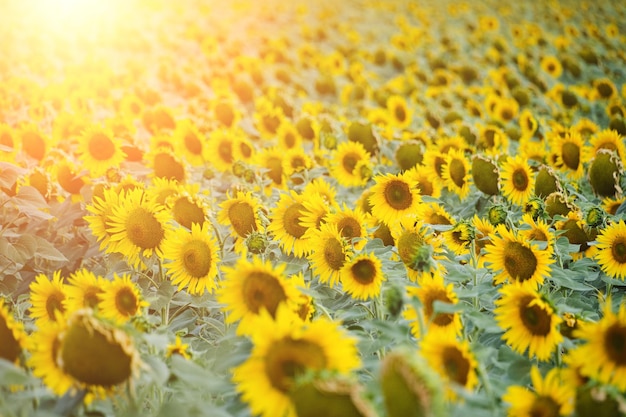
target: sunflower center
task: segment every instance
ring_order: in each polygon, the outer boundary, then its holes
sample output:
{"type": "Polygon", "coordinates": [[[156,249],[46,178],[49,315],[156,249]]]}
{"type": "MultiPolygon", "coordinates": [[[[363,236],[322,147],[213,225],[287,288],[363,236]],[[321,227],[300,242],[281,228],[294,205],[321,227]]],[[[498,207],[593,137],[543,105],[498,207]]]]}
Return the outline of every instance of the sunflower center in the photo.
{"type": "Polygon", "coordinates": [[[188,274],[195,278],[201,278],[206,276],[209,272],[212,266],[211,257],[211,250],[209,246],[206,242],[198,240],[193,240],[186,243],[182,251],[182,262],[188,274]]]}
{"type": "Polygon", "coordinates": [[[435,172],[439,178],[442,178],[443,168],[443,167],[445,163],[445,159],[441,156],[437,155],[434,160],[434,164],[435,172]]]}
{"type": "Polygon", "coordinates": [[[281,122],[281,120],[278,116],[270,114],[266,114],[261,118],[263,125],[267,131],[268,132],[272,134],[275,134],[281,122]]]}
{"type": "Polygon", "coordinates": [[[448,346],[443,349],[442,355],[443,363],[446,375],[449,379],[463,386],[467,383],[470,370],[470,364],[461,351],[453,346],[448,346]]]}
{"type": "Polygon", "coordinates": [[[130,316],[134,315],[137,311],[139,305],[138,300],[131,288],[125,287],[116,292],[115,299],[115,304],[118,312],[124,316],[130,316]]]}
{"type": "Polygon", "coordinates": [[[352,238],[361,237],[361,226],[356,219],[349,217],[342,217],[337,224],[337,226],[339,231],[344,238],[351,240],[352,238]]]}
{"type": "Polygon", "coordinates": [[[324,258],[326,262],[330,268],[336,271],[341,269],[345,262],[345,254],[343,250],[343,245],[339,240],[335,238],[331,238],[326,241],[324,248],[324,258]]]}
{"type": "Polygon", "coordinates": [[[565,165],[570,169],[575,170],[578,168],[580,160],[580,148],[575,143],[569,142],[565,142],[562,147],[562,158],[565,165]]]}
{"type": "Polygon", "coordinates": [[[233,228],[239,236],[244,237],[250,233],[257,230],[253,207],[246,202],[238,201],[230,206],[228,210],[228,216],[233,228]]]}
{"type": "Polygon", "coordinates": [[[221,160],[227,163],[231,163],[233,161],[232,146],[232,142],[229,141],[231,140],[223,140],[219,143],[217,151],[221,159],[221,160]]]}
{"type": "Polygon", "coordinates": [[[161,224],[151,212],[144,208],[140,207],[129,213],[126,224],[127,235],[131,242],[142,249],[155,249],[161,242],[164,235],[164,230],[161,224]]]}
{"type": "Polygon", "coordinates": [[[413,197],[410,191],[410,187],[406,182],[398,180],[392,180],[384,187],[384,195],[386,203],[394,209],[397,210],[404,210],[410,207],[413,201],[413,197]]]}
{"type": "Polygon", "coordinates": [[[14,362],[18,357],[21,350],[19,343],[15,338],[13,331],[9,328],[5,317],[0,313],[0,340],[2,340],[2,344],[0,344],[0,358],[5,359],[10,362],[14,362]]]}
{"type": "Polygon", "coordinates": [[[519,191],[526,191],[529,185],[529,179],[526,172],[522,169],[518,169],[513,172],[512,177],[512,183],[515,189],[519,191]]]}
{"type": "Polygon", "coordinates": [[[536,336],[546,336],[550,333],[551,327],[551,314],[540,306],[536,305],[528,305],[536,298],[529,296],[524,298],[520,301],[519,310],[520,317],[526,329],[536,336]]]}
{"type": "Polygon", "coordinates": [[[375,280],[377,272],[376,268],[372,261],[368,259],[362,259],[357,261],[351,268],[353,278],[359,283],[363,285],[367,285],[371,284],[375,280]]]}
{"type": "Polygon", "coordinates": [[[607,329],[604,339],[604,344],[605,350],[610,359],[619,366],[626,366],[626,326],[615,323],[607,329]]]}
{"type": "Polygon", "coordinates": [[[405,108],[401,105],[397,105],[394,109],[394,113],[395,119],[399,122],[403,123],[402,122],[406,121],[407,117],[407,116],[405,108]]]}
{"type": "Polygon", "coordinates": [[[63,338],[60,348],[60,358],[63,370],[77,380],[85,384],[109,387],[126,382],[132,375],[132,357],[124,348],[128,348],[130,341],[126,335],[118,330],[108,329],[99,324],[97,328],[85,319],[77,321],[69,327],[63,338]]]}
{"type": "Polygon", "coordinates": [[[531,417],[558,417],[560,414],[560,408],[559,404],[555,402],[555,400],[548,396],[537,396],[534,401],[528,414],[531,417]]]}
{"type": "Polygon", "coordinates": [[[22,148],[26,154],[38,160],[44,159],[45,151],[45,147],[46,143],[42,136],[34,132],[26,132],[22,137],[22,148]]]}
{"type": "Polygon", "coordinates": [[[268,168],[267,176],[275,183],[273,184],[280,185],[282,182],[282,177],[283,171],[281,158],[277,157],[270,157],[266,162],[266,168],[268,168]]]}
{"type": "Polygon", "coordinates": [[[421,179],[417,181],[417,184],[421,195],[432,196],[434,192],[433,182],[426,179],[421,179]]]}
{"type": "MultiPolygon", "coordinates": [[[[425,297],[424,304],[425,314],[427,318],[433,317],[434,311],[434,302],[439,301],[447,303],[454,303],[448,296],[444,288],[439,289],[434,289],[429,292],[425,297]]],[[[448,325],[453,322],[454,315],[450,313],[437,313],[432,320],[433,323],[440,327],[444,327],[448,325]]]]}
{"type": "Polygon", "coordinates": [[[348,153],[342,157],[342,165],[345,170],[351,174],[354,170],[357,164],[360,160],[358,154],[354,153],[348,153]]]}
{"type": "Polygon", "coordinates": [[[618,237],[611,247],[612,256],[614,260],[621,264],[626,263],[626,238],[622,237],[618,237]]]}
{"type": "Polygon", "coordinates": [[[297,239],[302,237],[306,231],[307,228],[300,225],[302,213],[306,211],[306,209],[303,204],[299,203],[294,203],[286,209],[283,218],[283,223],[285,231],[290,235],[297,239]]]}
{"type": "Polygon", "coordinates": [[[310,341],[304,340],[294,340],[288,337],[272,343],[264,359],[265,369],[266,374],[269,379],[272,386],[284,393],[288,392],[293,386],[296,377],[302,374],[308,369],[319,370],[325,367],[327,363],[327,359],[322,347],[310,341]]]}
{"type": "Polygon", "coordinates": [[[90,139],[88,146],[88,150],[90,155],[95,159],[99,161],[106,161],[113,157],[115,153],[115,146],[112,140],[106,135],[102,133],[95,133],[90,139]]]}
{"type": "Polygon", "coordinates": [[[101,288],[95,287],[89,287],[85,292],[83,298],[83,303],[85,307],[94,308],[100,303],[99,296],[102,292],[101,288]]]}
{"type": "Polygon", "coordinates": [[[450,177],[457,187],[461,188],[465,185],[465,181],[466,171],[464,163],[460,160],[454,158],[449,165],[449,171],[450,177]]]}
{"type": "Polygon", "coordinates": [[[528,235],[529,240],[542,241],[548,241],[548,236],[542,230],[538,229],[533,229],[528,235]]]}
{"type": "Polygon", "coordinates": [[[533,277],[537,268],[537,258],[531,249],[518,242],[507,242],[504,257],[504,267],[509,276],[518,281],[525,281],[533,277]]]}
{"type": "Polygon", "coordinates": [[[190,132],[184,135],[184,143],[185,147],[191,154],[196,155],[202,155],[202,143],[199,139],[196,134],[190,132]]]}
{"type": "Polygon", "coordinates": [[[47,298],[46,303],[46,310],[48,317],[51,321],[56,321],[55,311],[60,311],[62,314],[65,310],[62,303],[65,297],[62,293],[53,293],[47,298]]]}
{"type": "Polygon", "coordinates": [[[160,178],[172,179],[181,182],[185,179],[185,167],[180,163],[171,155],[166,152],[155,154],[154,161],[154,173],[155,177],[160,178]]]}
{"type": "Polygon", "coordinates": [[[249,310],[258,314],[261,308],[266,308],[269,313],[274,317],[278,306],[282,301],[286,300],[286,295],[282,286],[276,277],[268,273],[255,271],[249,274],[245,280],[243,286],[243,295],[244,301],[249,310]]]}
{"type": "Polygon", "coordinates": [[[193,223],[202,224],[205,220],[205,214],[202,208],[195,203],[184,197],[183,197],[176,200],[172,208],[173,217],[179,224],[189,229],[191,229],[193,223]]]}
{"type": "Polygon", "coordinates": [[[423,246],[424,242],[422,236],[417,233],[413,232],[403,233],[397,241],[396,244],[398,251],[400,257],[404,264],[411,267],[414,263],[415,256],[419,249],[423,246]]]}

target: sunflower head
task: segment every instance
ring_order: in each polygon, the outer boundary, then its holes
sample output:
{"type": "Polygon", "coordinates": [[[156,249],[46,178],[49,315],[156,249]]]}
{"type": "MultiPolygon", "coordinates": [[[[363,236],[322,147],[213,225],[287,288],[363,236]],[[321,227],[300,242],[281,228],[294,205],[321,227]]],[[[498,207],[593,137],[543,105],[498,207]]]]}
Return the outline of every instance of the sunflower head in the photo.
{"type": "Polygon", "coordinates": [[[396,162],[401,170],[405,171],[410,169],[421,163],[423,159],[423,147],[422,143],[417,141],[410,140],[400,144],[395,152],[395,156],[396,162]]]}
{"type": "Polygon", "coordinates": [[[497,226],[505,223],[508,215],[506,208],[501,205],[494,205],[489,208],[487,216],[489,221],[493,226],[497,226]]]}
{"type": "Polygon", "coordinates": [[[545,209],[547,214],[551,217],[558,215],[567,216],[572,209],[572,207],[567,200],[567,199],[562,193],[557,191],[552,193],[545,198],[545,209]]]}
{"type": "Polygon", "coordinates": [[[349,125],[347,135],[349,140],[353,142],[357,142],[363,145],[363,146],[368,153],[372,155],[376,155],[378,151],[379,147],[377,139],[373,132],[372,125],[368,123],[363,123],[354,121],[349,125]]]}
{"type": "Polygon", "coordinates": [[[604,198],[613,196],[620,191],[619,182],[621,168],[621,164],[616,154],[608,150],[600,149],[591,163],[588,170],[589,181],[594,192],[600,197],[604,198]]]}
{"type": "Polygon", "coordinates": [[[472,160],[472,164],[471,169],[473,181],[477,188],[484,193],[488,195],[499,195],[499,174],[497,166],[494,162],[480,155],[476,155],[472,160]]]}
{"type": "Polygon", "coordinates": [[[543,218],[545,215],[545,203],[541,198],[533,196],[524,204],[523,208],[523,212],[530,215],[535,222],[539,218],[543,218]]]}
{"type": "Polygon", "coordinates": [[[372,417],[376,415],[369,404],[362,397],[362,387],[344,378],[330,378],[316,377],[313,371],[297,379],[289,394],[290,398],[299,417],[332,416],[361,417],[372,417]]]}
{"type": "Polygon", "coordinates": [[[552,193],[560,190],[561,189],[559,181],[551,168],[543,164],[538,170],[535,179],[535,195],[539,197],[546,197],[552,193]]]}
{"type": "Polygon", "coordinates": [[[16,321],[13,316],[7,305],[5,305],[4,300],[0,297],[0,340],[2,340],[2,344],[0,346],[0,358],[4,359],[10,362],[17,362],[22,349],[22,345],[24,341],[25,334],[23,331],[21,323],[16,321]]]}
{"type": "Polygon", "coordinates": [[[589,227],[596,228],[605,225],[607,218],[607,214],[602,207],[597,206],[593,206],[587,210],[584,218],[585,222],[589,227]]]}
{"type": "Polygon", "coordinates": [[[256,255],[259,255],[265,252],[265,251],[269,245],[269,240],[266,234],[256,231],[255,231],[246,236],[245,244],[249,252],[256,255]]]}
{"type": "Polygon", "coordinates": [[[69,317],[66,330],[60,335],[60,343],[56,358],[62,370],[83,386],[95,386],[107,389],[130,381],[136,372],[138,365],[138,354],[129,336],[123,331],[97,319],[90,310],[79,310],[69,317]]]}

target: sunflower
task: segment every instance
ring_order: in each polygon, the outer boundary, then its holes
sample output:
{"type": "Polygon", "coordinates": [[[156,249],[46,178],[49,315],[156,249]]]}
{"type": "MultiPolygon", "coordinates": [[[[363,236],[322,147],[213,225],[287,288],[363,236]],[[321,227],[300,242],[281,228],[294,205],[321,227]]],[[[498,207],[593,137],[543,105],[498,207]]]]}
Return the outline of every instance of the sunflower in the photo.
{"type": "Polygon", "coordinates": [[[557,368],[551,368],[543,379],[537,366],[533,365],[530,371],[531,380],[534,391],[530,391],[527,387],[514,385],[508,387],[506,393],[502,396],[502,400],[510,405],[508,412],[508,417],[533,417],[537,416],[548,417],[569,416],[574,410],[574,401],[576,397],[576,386],[571,381],[567,379],[564,370],[557,368]]]}
{"type": "Polygon", "coordinates": [[[195,224],[201,225],[207,222],[207,213],[209,209],[207,204],[199,191],[199,185],[196,183],[187,187],[181,186],[178,187],[178,192],[168,197],[166,201],[166,206],[170,209],[173,220],[183,227],[189,229],[195,224]]]}
{"type": "Polygon", "coordinates": [[[422,165],[426,167],[427,172],[432,180],[444,186],[443,173],[443,168],[446,162],[446,154],[442,153],[436,148],[431,146],[427,148],[424,154],[422,165]]]}
{"type": "Polygon", "coordinates": [[[175,342],[172,344],[168,344],[166,348],[166,357],[171,357],[175,355],[178,355],[186,359],[190,359],[191,357],[189,350],[189,344],[183,343],[179,335],[176,335],[175,342]]]}
{"type": "Polygon", "coordinates": [[[382,174],[375,177],[374,179],[376,183],[371,189],[370,202],[372,206],[372,213],[373,217],[390,226],[394,221],[403,216],[415,212],[421,200],[419,192],[412,182],[408,180],[408,175],[406,174],[382,174]]]}
{"type": "Polygon", "coordinates": [[[293,149],[301,148],[302,138],[298,130],[293,123],[289,119],[285,119],[280,125],[277,131],[277,136],[279,147],[286,150],[293,149]]]}
{"type": "Polygon", "coordinates": [[[415,306],[409,305],[404,314],[404,318],[410,320],[411,333],[418,339],[428,333],[438,332],[444,337],[455,337],[460,335],[462,328],[461,319],[459,313],[435,313],[435,301],[451,304],[458,304],[458,298],[451,283],[447,285],[444,282],[443,274],[436,272],[432,274],[425,274],[420,278],[418,287],[407,287],[407,296],[417,298],[422,308],[421,312],[423,324],[417,314],[419,314],[415,306]],[[422,323],[425,329],[421,328],[422,323]]]}
{"type": "Polygon", "coordinates": [[[225,172],[230,171],[235,160],[235,149],[240,139],[241,133],[237,130],[218,129],[211,132],[208,138],[207,155],[207,161],[220,172],[225,172]]]}
{"type": "Polygon", "coordinates": [[[64,301],[66,297],[64,279],[61,275],[61,271],[59,270],[54,272],[51,278],[44,274],[37,275],[34,281],[30,284],[30,301],[31,303],[30,314],[42,327],[52,322],[56,322],[65,312],[64,301]]]}
{"type": "Polygon", "coordinates": [[[428,225],[443,226],[454,225],[455,221],[453,217],[448,213],[443,205],[433,202],[424,202],[426,203],[419,204],[416,211],[417,217],[422,220],[424,224],[428,225]]]}
{"type": "Polygon", "coordinates": [[[521,138],[528,140],[534,136],[537,131],[538,127],[538,122],[529,108],[524,108],[520,114],[518,122],[521,130],[522,135],[521,138]]]}
{"type": "Polygon", "coordinates": [[[382,269],[382,262],[373,254],[362,253],[354,256],[343,265],[340,272],[340,278],[343,290],[349,294],[354,298],[360,300],[365,300],[376,297],[380,294],[382,285],[386,278],[383,274],[382,269]]]}
{"type": "Polygon", "coordinates": [[[360,162],[368,164],[371,158],[370,154],[360,142],[351,141],[347,141],[339,144],[335,150],[331,154],[330,172],[333,178],[341,185],[345,187],[359,187],[365,185],[367,181],[356,168],[360,162]]]}
{"type": "Polygon", "coordinates": [[[527,161],[519,156],[513,158],[509,157],[502,167],[500,177],[500,183],[499,187],[505,197],[514,204],[521,205],[525,204],[533,194],[535,181],[530,167],[527,161]]]}
{"type": "Polygon", "coordinates": [[[476,232],[474,227],[471,221],[463,220],[457,222],[448,230],[442,233],[447,247],[454,252],[455,255],[460,256],[467,254],[470,252],[471,245],[475,238],[476,232]]]}
{"type": "Polygon", "coordinates": [[[185,120],[181,120],[177,125],[172,138],[176,150],[180,152],[189,163],[193,166],[201,166],[205,161],[205,155],[207,151],[206,146],[207,139],[204,136],[193,121],[187,119],[185,120]]]}
{"type": "Polygon", "coordinates": [[[554,155],[555,161],[554,166],[564,172],[572,179],[578,179],[582,177],[584,173],[583,166],[583,157],[589,153],[584,148],[582,135],[571,129],[561,133],[557,132],[551,132],[548,136],[551,151],[554,155]]]}
{"type": "Polygon", "coordinates": [[[308,154],[303,148],[294,148],[286,151],[283,160],[283,171],[286,177],[290,179],[293,184],[297,185],[301,185],[304,181],[303,175],[314,166],[314,162],[308,154]]]}
{"type": "Polygon", "coordinates": [[[484,254],[486,251],[486,246],[491,244],[491,238],[495,233],[495,227],[486,219],[482,219],[475,214],[471,221],[475,231],[474,246],[475,255],[478,261],[476,267],[484,267],[484,254]]]}
{"type": "Polygon", "coordinates": [[[217,221],[221,224],[229,227],[234,231],[235,249],[239,254],[243,248],[243,244],[246,238],[252,233],[260,229],[261,225],[259,215],[261,209],[261,205],[258,199],[250,192],[246,192],[238,191],[234,197],[229,197],[219,205],[220,209],[217,216],[217,221]]]}
{"type": "Polygon", "coordinates": [[[335,188],[327,181],[323,177],[319,177],[311,180],[312,181],[307,182],[302,192],[303,195],[319,194],[323,199],[327,205],[335,209],[338,205],[336,201],[336,196],[337,192],[335,188]]]}
{"type": "Polygon", "coordinates": [[[33,375],[42,379],[45,385],[55,394],[59,396],[63,395],[74,386],[75,382],[73,378],[63,370],[57,359],[59,352],[61,340],[61,336],[67,327],[67,323],[64,321],[50,323],[45,326],[40,327],[31,334],[27,342],[30,355],[27,362],[29,367],[33,369],[33,375]]]}
{"type": "Polygon", "coordinates": [[[285,308],[279,308],[275,317],[263,312],[259,317],[257,329],[252,336],[253,347],[249,358],[242,364],[233,370],[233,380],[237,385],[237,391],[241,393],[244,401],[249,404],[251,414],[266,417],[280,416],[287,417],[296,417],[296,411],[289,394],[295,386],[296,380],[307,372],[319,372],[326,371],[346,375],[358,368],[360,364],[355,339],[351,338],[340,328],[338,323],[320,319],[308,323],[301,320],[285,308]]]}
{"type": "Polygon", "coordinates": [[[340,233],[336,224],[326,222],[321,225],[319,229],[313,229],[309,237],[311,253],[307,256],[314,274],[319,277],[320,282],[326,283],[332,287],[336,285],[339,281],[341,270],[345,263],[350,259],[352,252],[345,239],[340,233]]]}
{"type": "Polygon", "coordinates": [[[534,243],[545,242],[546,246],[545,250],[546,250],[552,254],[554,251],[554,246],[556,242],[556,238],[553,230],[550,229],[550,225],[540,218],[535,221],[530,213],[527,213],[522,216],[520,223],[521,228],[518,233],[520,237],[529,242],[534,243]]]}
{"type": "Polygon", "coordinates": [[[601,149],[605,149],[615,153],[623,160],[626,158],[626,147],[623,136],[615,130],[610,129],[606,129],[595,133],[591,137],[589,142],[591,147],[585,147],[586,154],[584,158],[585,161],[590,161],[601,149]]]}
{"type": "Polygon", "coordinates": [[[119,205],[112,207],[112,212],[107,223],[111,245],[107,248],[107,252],[119,252],[124,254],[131,265],[136,266],[140,263],[142,257],[150,258],[153,253],[161,255],[161,244],[170,232],[170,215],[162,206],[148,200],[142,190],[136,189],[128,192],[120,200],[119,205]]]}
{"type": "Polygon", "coordinates": [[[21,144],[20,148],[22,153],[38,161],[42,161],[49,151],[51,143],[51,139],[49,138],[41,132],[40,128],[33,124],[26,124],[19,129],[18,133],[21,144]]]}
{"type": "Polygon", "coordinates": [[[100,243],[100,250],[107,249],[107,253],[115,252],[115,245],[111,240],[111,235],[108,224],[112,219],[114,207],[117,207],[124,198],[125,191],[119,191],[113,188],[105,188],[101,197],[94,195],[91,204],[86,205],[86,210],[93,214],[84,216],[90,227],[91,232],[100,243]]]}
{"type": "Polygon", "coordinates": [[[583,376],[594,379],[604,384],[615,385],[621,392],[626,391],[626,350],[624,346],[624,340],[626,340],[626,304],[621,303],[616,314],[613,310],[610,297],[603,304],[603,316],[598,322],[579,322],[579,329],[574,331],[574,336],[583,342],[568,353],[564,360],[572,367],[576,367],[583,376]]]}
{"type": "Polygon", "coordinates": [[[433,175],[428,169],[428,168],[422,165],[419,165],[408,171],[410,177],[417,186],[420,196],[429,196],[435,198],[441,197],[442,183],[438,178],[433,177],[433,175]]]}
{"type": "Polygon", "coordinates": [[[309,235],[327,221],[326,218],[330,214],[331,208],[321,194],[310,194],[308,195],[303,193],[303,198],[302,203],[304,207],[304,210],[300,219],[300,224],[307,229],[304,238],[308,239],[309,235]]]}
{"type": "Polygon", "coordinates": [[[101,292],[98,296],[100,300],[99,311],[102,317],[108,318],[120,324],[127,322],[132,317],[141,315],[143,308],[150,304],[144,300],[140,289],[136,284],[132,282],[129,274],[125,274],[121,276],[114,274],[113,280],[109,281],[105,281],[101,292]]]}
{"type": "Polygon", "coordinates": [[[563,67],[560,61],[555,57],[551,55],[541,57],[540,65],[541,69],[550,76],[555,79],[560,77],[563,71],[563,67]]]}
{"type": "Polygon", "coordinates": [[[284,189],[286,184],[285,177],[283,170],[283,162],[284,151],[278,148],[274,147],[272,148],[266,148],[254,155],[253,162],[255,165],[264,170],[263,175],[265,179],[269,179],[270,181],[266,188],[266,191],[269,195],[273,189],[284,189]]]}
{"type": "Polygon", "coordinates": [[[216,241],[209,228],[209,223],[198,224],[193,223],[190,230],[183,228],[178,228],[163,241],[162,248],[162,256],[165,261],[164,266],[169,274],[173,284],[178,286],[180,292],[185,286],[190,294],[202,295],[207,290],[211,293],[216,287],[217,264],[219,260],[218,253],[219,249],[216,241]]]}
{"type": "Polygon", "coordinates": [[[181,183],[185,182],[187,175],[187,171],[186,166],[180,158],[180,157],[175,154],[173,149],[162,146],[152,147],[153,150],[145,157],[148,161],[148,166],[153,170],[150,174],[152,178],[161,178],[175,180],[181,183]]]}
{"type": "Polygon", "coordinates": [[[326,223],[332,224],[336,225],[338,230],[343,238],[345,238],[355,249],[360,250],[367,242],[366,216],[361,209],[357,208],[353,209],[344,204],[341,209],[328,214],[325,219],[326,223]]]}
{"type": "Polygon", "coordinates": [[[70,194],[73,201],[81,201],[81,191],[88,182],[90,180],[83,174],[85,173],[79,171],[75,163],[70,159],[63,158],[55,164],[53,169],[57,182],[63,190],[70,194]]]}
{"type": "Polygon", "coordinates": [[[536,290],[529,286],[516,282],[502,287],[499,291],[502,296],[495,301],[494,316],[499,325],[505,332],[502,338],[515,351],[522,354],[528,349],[529,358],[536,356],[538,360],[547,361],[563,339],[558,327],[562,320],[555,312],[550,303],[536,290]]]}
{"type": "Polygon", "coordinates": [[[303,202],[305,198],[294,191],[290,191],[281,195],[277,204],[270,215],[270,223],[267,228],[268,232],[272,233],[279,242],[281,248],[287,255],[292,253],[297,257],[301,257],[311,252],[305,235],[308,229],[301,224],[302,218],[306,211],[303,202]]]}
{"type": "Polygon", "coordinates": [[[523,237],[514,232],[509,230],[503,224],[496,227],[496,234],[491,237],[491,243],[485,247],[486,253],[484,259],[494,273],[499,271],[494,278],[496,285],[507,281],[524,283],[534,287],[541,285],[550,272],[551,254],[550,250],[540,250],[537,245],[529,242],[523,237]]]}
{"type": "Polygon", "coordinates": [[[177,180],[170,179],[164,178],[154,177],[151,182],[152,184],[145,189],[146,194],[146,198],[149,199],[162,206],[165,206],[168,198],[169,197],[175,194],[179,191],[179,185],[177,180]]]}
{"type": "Polygon", "coordinates": [[[597,251],[595,257],[603,272],[613,278],[618,278],[622,280],[626,279],[626,224],[623,219],[617,223],[613,223],[601,230],[600,234],[596,237],[597,243],[597,251]]]}
{"type": "MultiPolygon", "coordinates": [[[[450,385],[461,387],[469,391],[473,390],[478,384],[478,379],[476,371],[478,363],[470,348],[467,340],[460,341],[453,337],[447,336],[443,337],[437,332],[429,332],[422,340],[420,344],[422,354],[433,369],[450,385]]],[[[446,394],[449,399],[455,399],[457,394],[449,387],[446,394]]]]}
{"type": "Polygon", "coordinates": [[[63,301],[64,310],[69,314],[80,309],[89,308],[96,310],[100,303],[100,295],[102,294],[105,283],[105,279],[86,269],[80,269],[70,274],[68,278],[68,282],[64,289],[66,297],[63,301]]]}
{"type": "Polygon", "coordinates": [[[390,228],[390,232],[397,250],[398,254],[406,269],[408,277],[411,281],[416,282],[421,275],[433,272],[439,268],[438,260],[443,259],[441,243],[441,239],[437,239],[433,233],[418,217],[414,216],[404,216],[390,228]]]}
{"type": "Polygon", "coordinates": [[[2,340],[2,344],[0,346],[0,358],[10,362],[17,363],[26,341],[26,334],[20,321],[15,320],[14,316],[5,303],[4,299],[0,298],[0,340],[2,340]]]}
{"type": "Polygon", "coordinates": [[[471,177],[470,170],[470,165],[463,151],[453,149],[448,152],[445,158],[445,162],[442,168],[442,178],[448,190],[458,195],[461,200],[465,198],[469,194],[470,188],[470,181],[471,177]]]}
{"type": "Polygon", "coordinates": [[[571,245],[578,245],[578,251],[570,252],[570,256],[576,260],[580,259],[584,256],[593,258],[598,250],[598,245],[590,244],[596,239],[597,235],[596,229],[588,227],[584,221],[582,212],[578,209],[567,212],[564,220],[558,221],[554,224],[560,236],[566,237],[571,245]]]}
{"type": "Polygon", "coordinates": [[[617,211],[626,201],[626,196],[621,196],[617,197],[607,197],[602,200],[602,207],[607,213],[611,215],[615,215],[617,211]]]}
{"type": "Polygon", "coordinates": [[[255,103],[255,110],[253,114],[255,125],[261,136],[261,138],[270,140],[274,138],[278,131],[279,127],[285,118],[283,110],[279,107],[274,105],[268,97],[262,96],[257,99],[255,103]]]}
{"type": "Polygon", "coordinates": [[[398,129],[404,129],[411,125],[412,119],[412,112],[403,96],[398,95],[391,95],[386,102],[386,106],[388,113],[388,120],[392,126],[398,129]]]}
{"type": "Polygon", "coordinates": [[[240,334],[250,334],[256,327],[255,323],[262,311],[266,310],[274,318],[280,304],[285,304],[291,311],[297,311],[300,292],[293,281],[286,278],[284,274],[286,264],[274,266],[268,261],[263,261],[256,256],[250,261],[243,257],[232,267],[222,267],[225,278],[217,294],[218,301],[223,304],[222,310],[228,313],[226,320],[227,324],[240,321],[237,331],[240,334]]]}
{"type": "Polygon", "coordinates": [[[0,160],[5,161],[13,161],[18,149],[18,142],[17,133],[12,127],[5,123],[0,123],[0,160]]]}
{"type": "Polygon", "coordinates": [[[125,160],[126,155],[122,149],[122,140],[116,137],[111,130],[94,124],[87,128],[78,141],[78,156],[83,165],[89,169],[92,177],[97,177],[103,175],[110,167],[118,167],[125,160]]]}

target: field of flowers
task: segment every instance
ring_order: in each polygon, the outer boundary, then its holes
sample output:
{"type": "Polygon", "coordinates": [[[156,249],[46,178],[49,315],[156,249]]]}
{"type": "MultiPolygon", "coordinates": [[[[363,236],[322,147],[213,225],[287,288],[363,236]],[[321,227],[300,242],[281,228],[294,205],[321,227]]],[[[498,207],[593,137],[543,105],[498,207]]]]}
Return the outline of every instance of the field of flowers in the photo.
{"type": "Polygon", "coordinates": [[[441,1],[131,0],[0,0],[0,416],[258,416],[267,417],[614,416],[626,414],[626,174],[626,3],[603,1],[441,1]]]}

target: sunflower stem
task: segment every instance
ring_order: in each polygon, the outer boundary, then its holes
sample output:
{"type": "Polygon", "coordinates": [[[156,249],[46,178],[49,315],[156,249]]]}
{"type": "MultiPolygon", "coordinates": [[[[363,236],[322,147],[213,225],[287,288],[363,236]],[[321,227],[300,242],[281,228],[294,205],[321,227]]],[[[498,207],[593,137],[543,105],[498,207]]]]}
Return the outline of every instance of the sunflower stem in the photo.
{"type": "Polygon", "coordinates": [[[496,401],[490,381],[489,376],[483,364],[479,360],[478,362],[477,371],[480,378],[484,387],[485,392],[489,400],[491,412],[492,415],[498,415],[498,409],[496,401]]]}

